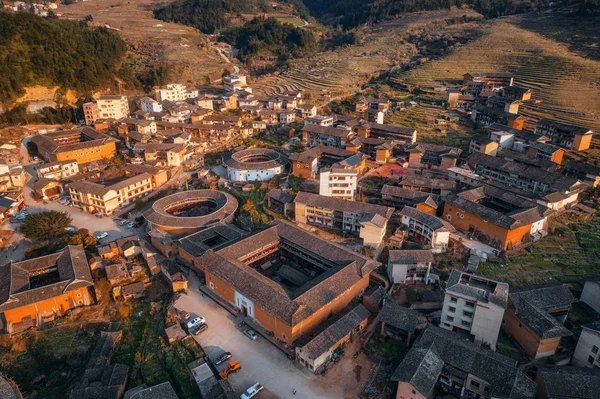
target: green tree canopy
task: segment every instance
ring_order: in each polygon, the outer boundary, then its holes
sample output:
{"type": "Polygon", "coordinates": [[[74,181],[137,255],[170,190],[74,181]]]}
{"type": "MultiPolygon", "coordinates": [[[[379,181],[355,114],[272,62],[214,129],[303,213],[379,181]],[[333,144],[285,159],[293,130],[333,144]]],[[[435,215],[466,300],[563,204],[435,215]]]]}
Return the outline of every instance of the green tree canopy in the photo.
{"type": "Polygon", "coordinates": [[[56,238],[65,233],[65,228],[71,224],[72,219],[67,212],[53,211],[43,211],[43,212],[32,214],[25,218],[20,228],[21,232],[29,239],[33,241],[56,238]]]}

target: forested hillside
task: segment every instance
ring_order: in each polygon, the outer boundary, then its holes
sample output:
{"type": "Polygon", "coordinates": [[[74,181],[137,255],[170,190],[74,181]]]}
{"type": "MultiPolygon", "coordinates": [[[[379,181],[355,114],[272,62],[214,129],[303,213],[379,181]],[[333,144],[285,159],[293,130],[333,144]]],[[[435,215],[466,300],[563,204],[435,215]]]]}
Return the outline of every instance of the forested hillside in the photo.
{"type": "Polygon", "coordinates": [[[24,87],[37,84],[49,86],[59,86],[64,89],[72,89],[82,92],[93,90],[110,84],[114,79],[127,48],[125,43],[118,35],[103,28],[90,28],[83,22],[78,22],[39,17],[32,14],[0,12],[0,102],[9,102],[24,93],[24,87]]]}
{"type": "Polygon", "coordinates": [[[204,33],[211,34],[218,30],[228,27],[230,18],[233,15],[260,11],[264,6],[263,1],[251,0],[177,0],[175,2],[154,10],[154,14],[155,18],[168,22],[175,22],[194,27],[204,33]]]}
{"type": "Polygon", "coordinates": [[[232,43],[239,51],[239,58],[245,62],[254,55],[264,52],[269,52],[276,55],[281,59],[296,58],[307,56],[312,54],[319,50],[319,46],[313,35],[310,31],[295,27],[289,24],[283,24],[272,18],[265,20],[261,18],[255,18],[239,28],[234,28],[227,33],[227,36],[232,43]]]}
{"type": "MultiPolygon", "coordinates": [[[[530,11],[548,4],[549,0],[331,0],[327,1],[319,0],[302,0],[312,15],[320,19],[325,23],[351,28],[364,23],[371,23],[381,21],[405,12],[411,12],[429,10],[444,9],[465,4],[470,5],[477,11],[487,17],[494,18],[500,16],[530,11]]],[[[585,0],[593,2],[598,0],[585,0]]]]}

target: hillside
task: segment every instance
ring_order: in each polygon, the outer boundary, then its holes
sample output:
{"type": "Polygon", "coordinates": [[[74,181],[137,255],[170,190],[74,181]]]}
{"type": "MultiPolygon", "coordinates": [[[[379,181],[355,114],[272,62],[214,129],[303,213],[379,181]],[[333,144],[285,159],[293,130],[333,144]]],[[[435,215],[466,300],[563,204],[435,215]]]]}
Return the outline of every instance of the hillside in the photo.
{"type": "Polygon", "coordinates": [[[25,93],[25,87],[38,84],[51,87],[56,85],[65,90],[71,89],[81,92],[88,92],[98,88],[112,85],[127,47],[118,35],[103,28],[91,28],[83,23],[59,20],[54,18],[42,18],[28,13],[12,13],[0,12],[0,102],[10,102],[25,93]]]}

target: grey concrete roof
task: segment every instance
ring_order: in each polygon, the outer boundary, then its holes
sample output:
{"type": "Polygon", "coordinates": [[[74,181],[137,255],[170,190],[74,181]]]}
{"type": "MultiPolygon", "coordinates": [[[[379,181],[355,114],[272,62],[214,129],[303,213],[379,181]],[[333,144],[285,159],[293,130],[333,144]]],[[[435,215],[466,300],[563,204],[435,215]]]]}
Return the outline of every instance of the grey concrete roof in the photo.
{"type": "Polygon", "coordinates": [[[451,292],[466,295],[475,298],[481,302],[489,302],[506,309],[508,301],[509,289],[509,284],[492,280],[466,273],[453,269],[451,272],[446,285],[446,292],[451,292]]]}

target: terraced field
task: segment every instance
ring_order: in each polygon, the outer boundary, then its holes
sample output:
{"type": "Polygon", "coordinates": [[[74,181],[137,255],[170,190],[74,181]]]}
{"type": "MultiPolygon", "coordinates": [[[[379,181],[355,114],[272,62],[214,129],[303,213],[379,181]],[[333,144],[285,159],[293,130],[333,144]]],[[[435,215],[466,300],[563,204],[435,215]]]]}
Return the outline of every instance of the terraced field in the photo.
{"type": "Polygon", "coordinates": [[[521,17],[514,21],[510,18],[487,22],[482,37],[456,49],[453,53],[443,58],[426,63],[406,72],[398,74],[392,81],[404,83],[410,83],[429,88],[451,84],[456,84],[463,74],[469,71],[509,71],[515,74],[515,84],[534,90],[534,98],[542,102],[536,104],[530,103],[521,107],[521,112],[527,117],[529,127],[539,118],[547,117],[596,129],[600,129],[600,62],[592,59],[585,58],[569,49],[567,45],[559,43],[538,33],[516,26],[517,20],[520,26],[526,25],[521,17]]]}
{"type": "Polygon", "coordinates": [[[344,97],[359,91],[362,85],[383,71],[386,71],[406,61],[415,54],[414,46],[400,39],[408,32],[431,23],[465,15],[475,17],[480,15],[471,10],[453,9],[451,10],[415,13],[362,30],[360,43],[331,51],[321,53],[311,58],[296,61],[289,70],[277,76],[265,76],[253,81],[252,86],[259,92],[270,95],[284,92],[289,90],[302,89],[308,93],[312,101],[318,104],[324,104],[331,99],[344,97]]]}

